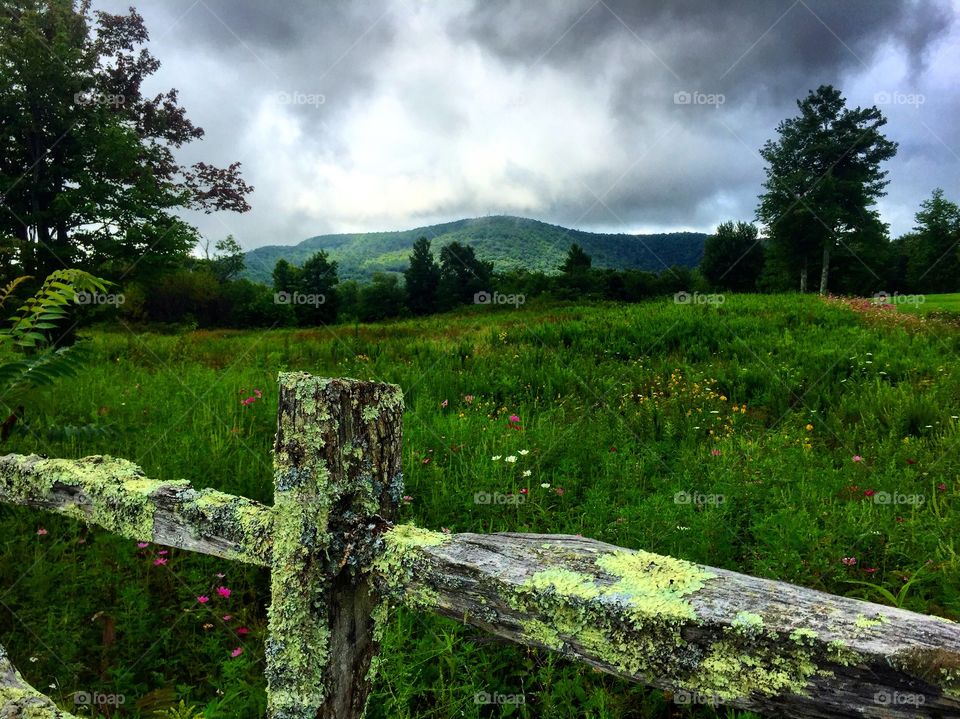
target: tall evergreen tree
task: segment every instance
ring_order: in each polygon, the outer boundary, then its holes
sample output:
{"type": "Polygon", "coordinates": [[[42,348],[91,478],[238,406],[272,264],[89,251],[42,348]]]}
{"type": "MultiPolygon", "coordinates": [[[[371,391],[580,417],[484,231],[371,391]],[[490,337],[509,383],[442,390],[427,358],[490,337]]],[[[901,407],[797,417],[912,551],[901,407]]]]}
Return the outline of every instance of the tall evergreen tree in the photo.
{"type": "Polygon", "coordinates": [[[308,258],[300,269],[298,286],[303,298],[294,298],[298,318],[302,324],[332,324],[337,320],[338,300],[336,289],[339,279],[337,273],[337,263],[330,260],[326,252],[322,250],[308,258]]]}
{"type": "Polygon", "coordinates": [[[409,260],[409,268],[404,272],[406,288],[406,305],[414,315],[425,315],[437,311],[438,293],[441,273],[440,266],[436,261],[431,250],[431,242],[425,237],[420,237],[414,244],[409,260]]]}
{"type": "MultiPolygon", "coordinates": [[[[777,129],[779,139],[768,141],[759,153],[767,162],[764,192],[760,197],[758,217],[766,226],[771,243],[799,269],[801,289],[806,291],[808,271],[820,257],[820,294],[827,293],[832,253],[837,246],[851,248],[851,241],[858,233],[861,242],[878,236],[874,230],[880,221],[873,205],[884,194],[886,171],[880,170],[880,163],[896,155],[897,144],[887,139],[880,131],[887,121],[876,107],[848,109],[840,92],[825,84],[799,102],[800,115],[781,122],[777,129]]],[[[863,263],[870,257],[858,257],[863,263]]]]}
{"type": "Polygon", "coordinates": [[[907,263],[907,272],[910,285],[918,292],[940,293],[960,291],[960,207],[945,198],[942,189],[936,188],[929,199],[923,201],[916,215],[916,227],[913,235],[912,250],[907,263]]]}
{"type": "Polygon", "coordinates": [[[460,304],[472,303],[477,293],[490,291],[494,264],[477,259],[473,248],[454,241],[442,248],[440,254],[440,264],[441,272],[439,293],[442,306],[447,308],[460,304]]]}

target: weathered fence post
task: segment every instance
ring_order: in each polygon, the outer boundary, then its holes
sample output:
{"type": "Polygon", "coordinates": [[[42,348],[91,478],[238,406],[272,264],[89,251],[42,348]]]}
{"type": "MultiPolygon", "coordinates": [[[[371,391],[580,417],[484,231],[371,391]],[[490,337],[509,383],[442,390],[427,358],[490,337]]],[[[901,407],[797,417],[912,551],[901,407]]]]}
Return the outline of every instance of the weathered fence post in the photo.
{"type": "Polygon", "coordinates": [[[380,537],[402,497],[401,453],[403,400],[401,390],[394,385],[346,379],[320,379],[301,372],[280,374],[278,426],[274,451],[275,514],[269,635],[266,642],[268,714],[272,719],[354,718],[362,716],[372,679],[371,665],[378,646],[375,630],[379,603],[369,583],[369,571],[380,537]]]}

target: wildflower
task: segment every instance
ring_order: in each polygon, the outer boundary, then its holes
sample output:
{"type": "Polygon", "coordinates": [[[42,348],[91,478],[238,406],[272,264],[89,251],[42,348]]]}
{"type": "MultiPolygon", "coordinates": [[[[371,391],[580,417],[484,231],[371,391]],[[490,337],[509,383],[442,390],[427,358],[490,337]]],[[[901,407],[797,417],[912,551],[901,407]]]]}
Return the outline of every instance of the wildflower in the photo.
{"type": "Polygon", "coordinates": [[[213,628],[215,626],[211,623],[204,623],[201,627],[205,630],[209,630],[213,628]]]}
{"type": "Polygon", "coordinates": [[[846,566],[853,566],[857,564],[857,559],[854,557],[845,557],[840,561],[846,566]]]}
{"type": "Polygon", "coordinates": [[[236,634],[239,635],[243,636],[249,634],[249,630],[250,631],[247,627],[243,626],[245,627],[240,627],[235,630],[236,634]]]}
{"type": "Polygon", "coordinates": [[[617,448],[615,446],[611,446],[609,449],[610,454],[611,453],[615,453],[617,452],[617,448]]]}
{"type": "Polygon", "coordinates": [[[440,404],[441,408],[445,409],[446,408],[448,407],[449,403],[447,399],[444,399],[440,404]]]}
{"type": "Polygon", "coordinates": [[[515,455],[511,455],[506,457],[504,461],[510,463],[514,463],[517,461],[517,457],[515,455]]]}
{"type": "Polygon", "coordinates": [[[216,589],[218,595],[222,597],[226,598],[230,596],[232,592],[228,587],[221,586],[216,589]]]}
{"type": "Polygon", "coordinates": [[[43,536],[48,534],[48,530],[47,530],[43,527],[39,527],[36,533],[39,536],[43,536]]]}
{"type": "Polygon", "coordinates": [[[263,394],[261,390],[257,389],[253,390],[255,394],[257,399],[258,399],[262,398],[263,394]]]}
{"type": "Polygon", "coordinates": [[[450,534],[451,532],[450,528],[446,527],[441,527],[441,531],[445,534],[450,534]]]}
{"type": "Polygon", "coordinates": [[[521,450],[519,450],[518,453],[519,454],[523,456],[527,455],[529,452],[529,450],[525,449],[521,450]]]}
{"type": "Polygon", "coordinates": [[[898,517],[900,516],[896,517],[896,522],[900,524],[901,524],[905,521],[904,517],[898,517]]]}
{"type": "Polygon", "coordinates": [[[137,545],[138,548],[145,548],[150,545],[149,544],[148,542],[138,542],[137,545]]]}
{"type": "Polygon", "coordinates": [[[168,561],[168,559],[164,557],[159,557],[161,558],[157,558],[153,561],[154,566],[159,566],[166,565],[168,561]]]}
{"type": "Polygon", "coordinates": [[[160,550],[159,552],[158,550],[158,555],[164,556],[169,554],[169,551],[167,550],[160,550]]]}
{"type": "Polygon", "coordinates": [[[872,568],[866,568],[863,570],[865,573],[872,574],[878,571],[878,569],[874,567],[870,567],[872,568]]]}
{"type": "Polygon", "coordinates": [[[562,487],[556,487],[558,488],[554,488],[554,492],[559,496],[564,496],[562,495],[566,492],[565,491],[562,487]]]}
{"type": "Polygon", "coordinates": [[[862,456],[858,455],[854,455],[851,460],[856,463],[862,462],[863,460],[862,456]]]}
{"type": "Polygon", "coordinates": [[[527,477],[531,476],[532,472],[531,470],[525,470],[522,474],[523,477],[527,477]]]}
{"type": "Polygon", "coordinates": [[[216,577],[221,578],[221,579],[225,577],[225,574],[221,572],[219,572],[215,574],[216,577]]]}
{"type": "Polygon", "coordinates": [[[414,498],[409,495],[405,495],[402,497],[402,501],[406,504],[408,504],[412,502],[414,498]]]}
{"type": "Polygon", "coordinates": [[[509,418],[509,422],[512,424],[516,424],[520,422],[520,418],[517,414],[512,414],[509,418]]]}
{"type": "Polygon", "coordinates": [[[941,483],[937,485],[937,489],[941,492],[946,492],[947,490],[947,486],[945,483],[941,483]]]}
{"type": "Polygon", "coordinates": [[[228,615],[223,615],[222,620],[226,622],[228,622],[233,619],[232,615],[226,614],[228,615]]]}
{"type": "Polygon", "coordinates": [[[426,465],[430,463],[431,459],[430,457],[426,457],[422,460],[422,464],[426,465]]]}
{"type": "Polygon", "coordinates": [[[502,457],[502,455],[495,455],[490,458],[494,461],[499,461],[502,457]]]}
{"type": "Polygon", "coordinates": [[[551,483],[542,483],[541,482],[540,487],[544,489],[549,489],[551,485],[549,484],[551,483]]]}
{"type": "Polygon", "coordinates": [[[231,651],[231,657],[234,658],[239,657],[243,652],[244,651],[242,647],[238,647],[231,651]]]}
{"type": "Polygon", "coordinates": [[[715,448],[711,450],[711,455],[713,456],[717,456],[721,455],[721,450],[715,448]]]}
{"type": "Polygon", "coordinates": [[[876,494],[875,490],[871,489],[869,489],[864,491],[865,496],[870,497],[874,496],[876,494]]]}
{"type": "Polygon", "coordinates": [[[209,602],[209,597],[205,595],[200,595],[196,597],[197,601],[202,604],[207,604],[205,603],[209,602]]]}
{"type": "Polygon", "coordinates": [[[468,405],[472,403],[474,400],[474,396],[469,394],[464,396],[464,400],[468,405]]]}
{"type": "Polygon", "coordinates": [[[806,431],[810,432],[813,431],[814,427],[811,423],[808,423],[805,427],[806,431]]]}
{"type": "Polygon", "coordinates": [[[522,495],[527,495],[528,493],[528,489],[526,488],[521,488],[518,492],[522,495]]]}

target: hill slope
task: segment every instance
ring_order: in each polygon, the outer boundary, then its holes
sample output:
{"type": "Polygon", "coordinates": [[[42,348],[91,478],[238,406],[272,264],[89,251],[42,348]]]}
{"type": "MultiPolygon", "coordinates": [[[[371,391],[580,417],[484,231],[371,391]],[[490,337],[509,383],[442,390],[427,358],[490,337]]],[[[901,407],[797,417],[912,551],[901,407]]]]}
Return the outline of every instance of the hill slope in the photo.
{"type": "Polygon", "coordinates": [[[293,246],[264,246],[246,253],[247,278],[270,284],[272,268],[281,257],[298,266],[318,250],[324,249],[340,266],[340,279],[369,279],[374,272],[402,272],[406,267],[412,245],[421,235],[431,239],[435,256],[441,247],[453,241],[474,247],[480,259],[493,261],[497,271],[522,268],[550,272],[556,272],[572,242],[580,244],[592,258],[595,267],[623,269],[632,268],[657,271],[671,265],[696,266],[701,258],[706,234],[690,232],[638,235],[593,233],[565,228],[530,219],[506,216],[491,216],[462,220],[403,231],[323,235],[309,238],[293,246]]]}

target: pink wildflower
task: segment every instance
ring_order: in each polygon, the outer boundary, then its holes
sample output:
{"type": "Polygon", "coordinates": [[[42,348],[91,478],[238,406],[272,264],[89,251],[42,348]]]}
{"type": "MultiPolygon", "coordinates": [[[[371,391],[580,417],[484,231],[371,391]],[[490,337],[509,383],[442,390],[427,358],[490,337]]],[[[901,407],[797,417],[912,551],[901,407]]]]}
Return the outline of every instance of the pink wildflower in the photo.
{"type": "Polygon", "coordinates": [[[711,451],[711,455],[714,456],[719,456],[721,455],[721,451],[718,449],[712,449],[711,451]]]}
{"type": "Polygon", "coordinates": [[[447,399],[444,399],[440,404],[441,408],[445,408],[444,409],[448,407],[449,403],[447,399]]]}
{"type": "Polygon", "coordinates": [[[205,595],[200,595],[196,597],[196,598],[199,603],[204,604],[208,602],[209,602],[209,597],[205,595]]]}
{"type": "Polygon", "coordinates": [[[169,559],[161,557],[160,558],[156,558],[153,563],[155,566],[159,566],[166,565],[169,559]]]}
{"type": "Polygon", "coordinates": [[[241,635],[241,636],[249,634],[249,630],[247,627],[243,626],[245,627],[240,627],[235,630],[236,634],[241,635]]]}
{"type": "Polygon", "coordinates": [[[36,533],[39,536],[43,536],[48,534],[48,530],[42,527],[39,527],[36,533]]]}
{"type": "Polygon", "coordinates": [[[238,647],[233,650],[232,649],[231,656],[232,658],[236,658],[240,656],[243,652],[244,651],[242,647],[238,647]]]}
{"type": "Polygon", "coordinates": [[[233,619],[232,615],[227,614],[222,616],[223,621],[228,622],[233,619]]]}
{"type": "Polygon", "coordinates": [[[851,460],[856,463],[862,462],[863,460],[862,456],[858,455],[854,455],[851,460]]]}
{"type": "Polygon", "coordinates": [[[230,596],[232,592],[229,588],[223,586],[219,586],[216,590],[219,596],[226,598],[230,596]]]}
{"type": "Polygon", "coordinates": [[[137,545],[138,548],[145,548],[150,545],[149,544],[148,542],[138,542],[137,545]]]}
{"type": "Polygon", "coordinates": [[[845,557],[840,561],[846,566],[853,566],[857,564],[857,559],[854,557],[845,557]]]}

